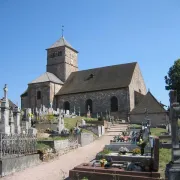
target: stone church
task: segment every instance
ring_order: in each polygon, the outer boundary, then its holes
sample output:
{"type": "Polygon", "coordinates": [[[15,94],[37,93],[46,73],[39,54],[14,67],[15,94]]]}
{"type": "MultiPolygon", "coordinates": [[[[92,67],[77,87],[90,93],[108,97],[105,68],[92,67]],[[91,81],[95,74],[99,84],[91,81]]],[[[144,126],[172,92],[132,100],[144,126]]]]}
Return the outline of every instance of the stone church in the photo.
{"type": "Polygon", "coordinates": [[[139,63],[135,62],[104,67],[78,71],[78,51],[71,46],[63,36],[51,46],[47,50],[47,61],[46,72],[28,84],[28,88],[21,96],[21,104],[22,108],[39,108],[43,106],[48,107],[53,106],[53,108],[60,108],[66,110],[81,112],[81,115],[86,115],[89,105],[91,113],[94,117],[97,113],[103,113],[110,112],[120,118],[128,119],[130,113],[138,103],[142,96],[147,94],[146,86],[138,64],[139,63]]]}

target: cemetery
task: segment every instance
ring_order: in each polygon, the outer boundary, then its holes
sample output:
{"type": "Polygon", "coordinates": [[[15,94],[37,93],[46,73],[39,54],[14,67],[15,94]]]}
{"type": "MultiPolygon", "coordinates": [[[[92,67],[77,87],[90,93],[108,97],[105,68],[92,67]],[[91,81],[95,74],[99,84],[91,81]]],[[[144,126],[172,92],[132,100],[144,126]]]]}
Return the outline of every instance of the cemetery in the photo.
{"type": "Polygon", "coordinates": [[[179,142],[180,144],[179,127],[179,119],[180,107],[176,100],[177,100],[176,92],[172,91],[170,93],[170,124],[166,125],[172,127],[166,129],[158,127],[157,128],[151,127],[150,120],[146,114],[144,123],[142,121],[142,125],[138,125],[132,124],[124,131],[119,132],[119,135],[114,136],[101,152],[97,153],[96,157],[92,161],[81,164],[73,168],[69,173],[70,180],[83,179],[83,177],[89,180],[94,179],[101,180],[108,179],[106,180],[115,179],[139,179],[143,180],[148,179],[160,179],[165,178],[169,180],[179,180],[180,176],[180,149],[179,142]],[[162,142],[169,140],[170,148],[162,148],[162,142]],[[172,149],[172,157],[171,154],[171,147],[172,149]]]}
{"type": "Polygon", "coordinates": [[[113,128],[117,135],[112,136],[112,139],[104,147],[101,151],[97,153],[94,159],[88,162],[80,164],[69,171],[69,178],[73,180],[79,179],[85,177],[89,180],[94,179],[111,179],[115,178],[126,179],[139,179],[143,180],[148,179],[156,179],[174,177],[179,177],[180,162],[179,133],[179,120],[178,120],[180,109],[179,105],[176,101],[175,93],[171,92],[170,97],[171,106],[170,113],[170,122],[167,126],[157,127],[151,127],[151,121],[146,110],[144,121],[140,124],[128,124],[109,116],[92,118],[89,112],[86,117],[76,116],[76,112],[71,113],[60,109],[54,110],[50,107],[49,109],[43,107],[35,110],[27,109],[21,110],[18,106],[13,109],[9,106],[7,94],[8,90],[7,85],[4,86],[4,97],[1,102],[0,145],[0,175],[5,176],[32,166],[38,165],[43,161],[48,161],[57,157],[57,156],[65,154],[78,148],[86,146],[106,133],[113,128]],[[170,150],[172,149],[172,155],[170,150]]]}
{"type": "Polygon", "coordinates": [[[30,108],[21,110],[17,105],[14,109],[9,106],[8,94],[7,96],[8,90],[7,85],[5,85],[4,90],[4,96],[1,102],[0,108],[1,112],[0,121],[0,159],[1,163],[0,168],[0,175],[5,176],[32,166],[38,165],[43,161],[47,161],[60,155],[62,155],[79,147],[80,146],[84,146],[92,142],[96,139],[101,136],[105,133],[105,129],[103,125],[104,122],[105,121],[93,124],[89,123],[85,124],[88,120],[94,122],[98,120],[84,117],[78,117],[75,113],[65,112],[61,110],[54,111],[51,107],[48,109],[45,108],[32,110],[30,108]],[[39,129],[35,127],[39,124],[39,129]],[[45,128],[40,128],[44,125],[45,128]],[[48,127],[45,125],[50,125],[48,127]]]}

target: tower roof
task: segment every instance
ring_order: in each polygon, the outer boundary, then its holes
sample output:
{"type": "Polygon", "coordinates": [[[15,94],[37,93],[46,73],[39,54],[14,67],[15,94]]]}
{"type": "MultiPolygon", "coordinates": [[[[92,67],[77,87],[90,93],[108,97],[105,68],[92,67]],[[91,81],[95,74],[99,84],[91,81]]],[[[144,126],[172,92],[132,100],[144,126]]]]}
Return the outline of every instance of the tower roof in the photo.
{"type": "Polygon", "coordinates": [[[46,82],[51,82],[59,84],[63,84],[63,82],[57,77],[53,74],[49,72],[46,72],[40,76],[36,79],[34,80],[30,83],[28,84],[32,84],[46,82]]]}
{"type": "Polygon", "coordinates": [[[71,49],[77,52],[71,45],[68,41],[67,43],[67,41],[64,37],[65,36],[63,36],[58,40],[52,45],[47,49],[50,49],[63,46],[69,47],[71,49]]]}

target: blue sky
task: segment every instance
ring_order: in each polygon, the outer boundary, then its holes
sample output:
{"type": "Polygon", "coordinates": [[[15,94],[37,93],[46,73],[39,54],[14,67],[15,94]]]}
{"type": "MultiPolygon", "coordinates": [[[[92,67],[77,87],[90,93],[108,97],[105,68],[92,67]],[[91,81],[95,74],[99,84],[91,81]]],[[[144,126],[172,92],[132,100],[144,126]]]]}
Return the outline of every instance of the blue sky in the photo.
{"type": "Polygon", "coordinates": [[[67,41],[71,43],[73,47],[79,51],[79,70],[138,61],[146,84],[146,85],[157,99],[168,105],[169,101],[168,93],[165,89],[164,75],[166,75],[169,68],[180,56],[180,25],[179,21],[180,15],[180,0],[150,0],[152,1],[136,0],[64,0],[0,0],[0,70],[1,74],[0,81],[0,97],[3,96],[3,87],[6,82],[9,88],[9,97],[15,102],[20,102],[20,94],[26,90],[27,84],[46,71],[46,48],[50,47],[55,41],[61,37],[61,26],[64,25],[64,35],[67,41]]]}

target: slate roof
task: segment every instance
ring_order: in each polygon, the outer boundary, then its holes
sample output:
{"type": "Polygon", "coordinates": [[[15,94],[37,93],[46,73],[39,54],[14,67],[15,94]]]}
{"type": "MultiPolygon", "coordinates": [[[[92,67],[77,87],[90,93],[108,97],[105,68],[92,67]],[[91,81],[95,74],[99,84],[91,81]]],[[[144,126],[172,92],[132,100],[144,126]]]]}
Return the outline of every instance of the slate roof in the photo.
{"type": "Polygon", "coordinates": [[[151,93],[152,92],[148,92],[140,102],[130,113],[131,114],[144,114],[145,112],[145,108],[147,108],[149,114],[150,113],[163,113],[167,112],[163,107],[151,93]]]}
{"type": "Polygon", "coordinates": [[[32,84],[46,82],[51,82],[59,84],[64,84],[60,79],[53,74],[49,72],[46,72],[40,76],[36,79],[34,80],[30,83],[28,84],[32,84]]]}
{"type": "Polygon", "coordinates": [[[137,63],[138,62],[135,62],[131,63],[116,65],[98,68],[85,70],[81,71],[73,72],[66,81],[63,86],[57,94],[58,95],[70,94],[77,93],[88,92],[102,90],[114,89],[119,88],[128,87],[131,81],[135,67],[137,63]]]}
{"type": "Polygon", "coordinates": [[[47,49],[49,49],[63,46],[70,47],[68,48],[72,49],[77,52],[71,45],[68,41],[67,43],[67,41],[64,37],[63,35],[59,40],[58,40],[52,45],[47,49]]]}
{"type": "MultiPolygon", "coordinates": [[[[8,99],[9,101],[9,107],[13,109],[17,108],[17,104],[16,106],[10,99],[8,99]]],[[[4,99],[0,99],[0,104],[1,102],[1,101],[4,99]]]]}

